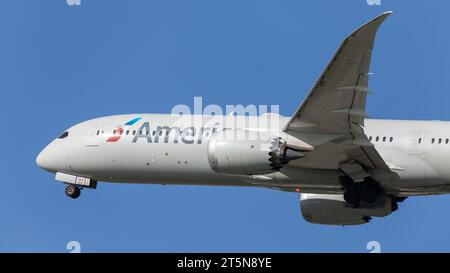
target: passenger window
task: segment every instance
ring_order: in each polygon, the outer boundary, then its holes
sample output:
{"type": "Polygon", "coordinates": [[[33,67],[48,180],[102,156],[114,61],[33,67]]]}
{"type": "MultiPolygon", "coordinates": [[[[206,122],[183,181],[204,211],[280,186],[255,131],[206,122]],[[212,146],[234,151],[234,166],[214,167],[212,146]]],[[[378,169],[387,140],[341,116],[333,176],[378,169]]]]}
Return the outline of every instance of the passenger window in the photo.
{"type": "Polygon", "coordinates": [[[113,134],[116,134],[116,130],[113,130],[113,134]]]}
{"type": "Polygon", "coordinates": [[[65,132],[61,134],[58,138],[60,139],[64,139],[65,138],[69,135],[68,131],[65,131],[65,132]]]}
{"type": "Polygon", "coordinates": [[[448,144],[449,143],[449,139],[447,138],[445,142],[445,144],[448,144]]]}
{"type": "Polygon", "coordinates": [[[442,140],[443,139],[439,138],[438,143],[441,144],[442,140]]]}
{"type": "Polygon", "coordinates": [[[369,141],[372,141],[372,136],[370,136],[369,139],[369,141]]]}
{"type": "Polygon", "coordinates": [[[422,138],[419,138],[418,143],[420,144],[422,140],[422,138]]]}
{"type": "Polygon", "coordinates": [[[390,137],[390,140],[388,141],[393,142],[393,137],[390,137]]]}
{"type": "Polygon", "coordinates": [[[136,130],[133,130],[133,135],[137,134],[136,133],[136,130]]]}
{"type": "Polygon", "coordinates": [[[142,135],[143,132],[141,131],[143,130],[139,131],[139,135],[142,135]]]}
{"type": "Polygon", "coordinates": [[[129,132],[131,131],[127,130],[126,133],[126,135],[129,135],[129,132]]]}
{"type": "Polygon", "coordinates": [[[379,141],[379,137],[377,135],[376,139],[377,143],[379,141]]]}
{"type": "Polygon", "coordinates": [[[387,141],[386,140],[386,137],[383,137],[383,142],[387,141]]]}
{"type": "Polygon", "coordinates": [[[155,136],[156,135],[156,131],[152,131],[152,135],[155,136]]]}
{"type": "Polygon", "coordinates": [[[101,130],[97,130],[96,136],[97,135],[99,135],[100,131],[101,130]]]}
{"type": "Polygon", "coordinates": [[[435,140],[435,138],[432,138],[431,143],[434,144],[435,140]]]}

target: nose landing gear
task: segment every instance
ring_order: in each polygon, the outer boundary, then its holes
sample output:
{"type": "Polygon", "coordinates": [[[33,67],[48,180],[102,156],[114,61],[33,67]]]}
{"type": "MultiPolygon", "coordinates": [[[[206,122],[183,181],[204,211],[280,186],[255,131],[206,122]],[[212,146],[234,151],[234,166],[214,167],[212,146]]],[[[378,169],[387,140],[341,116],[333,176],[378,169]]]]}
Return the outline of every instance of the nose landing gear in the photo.
{"type": "Polygon", "coordinates": [[[80,187],[74,186],[76,185],[68,184],[65,190],[65,194],[69,197],[73,199],[79,198],[81,191],[80,187]]]}
{"type": "Polygon", "coordinates": [[[58,181],[60,181],[66,184],[65,194],[69,197],[73,199],[77,199],[80,195],[81,189],[88,188],[92,189],[96,189],[97,185],[97,180],[96,180],[92,178],[82,176],[78,176],[57,172],[55,178],[58,181]]]}

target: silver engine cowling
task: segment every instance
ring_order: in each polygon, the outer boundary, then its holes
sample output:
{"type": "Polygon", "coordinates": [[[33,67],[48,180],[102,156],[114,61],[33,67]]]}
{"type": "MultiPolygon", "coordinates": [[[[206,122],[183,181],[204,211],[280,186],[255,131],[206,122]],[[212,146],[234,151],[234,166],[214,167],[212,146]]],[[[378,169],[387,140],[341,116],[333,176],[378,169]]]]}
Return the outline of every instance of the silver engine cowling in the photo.
{"type": "Polygon", "coordinates": [[[253,131],[242,129],[227,129],[216,132],[209,140],[207,149],[208,155],[208,160],[211,167],[215,172],[234,175],[248,175],[267,174],[277,171],[284,165],[290,161],[304,156],[301,152],[288,148],[282,139],[268,133],[253,131]]]}
{"type": "Polygon", "coordinates": [[[387,195],[383,195],[381,202],[372,207],[368,207],[354,208],[348,205],[344,200],[343,195],[335,194],[301,194],[300,205],[302,214],[305,220],[311,223],[330,225],[353,225],[364,224],[370,221],[372,217],[383,217],[388,215],[395,211],[394,203],[391,197],[387,195]]]}

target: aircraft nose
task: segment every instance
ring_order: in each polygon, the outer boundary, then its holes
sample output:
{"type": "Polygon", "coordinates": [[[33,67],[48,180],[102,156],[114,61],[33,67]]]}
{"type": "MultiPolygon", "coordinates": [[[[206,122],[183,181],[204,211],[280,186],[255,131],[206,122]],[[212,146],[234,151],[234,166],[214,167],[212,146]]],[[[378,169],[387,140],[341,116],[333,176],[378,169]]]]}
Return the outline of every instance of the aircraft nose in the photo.
{"type": "Polygon", "coordinates": [[[41,151],[38,155],[36,159],[36,164],[41,168],[46,169],[45,160],[45,149],[41,151]]]}
{"type": "Polygon", "coordinates": [[[36,164],[41,168],[49,172],[54,172],[52,173],[58,172],[69,171],[70,167],[69,160],[70,157],[67,151],[67,147],[58,143],[53,142],[48,145],[40,152],[36,158],[36,164]]]}

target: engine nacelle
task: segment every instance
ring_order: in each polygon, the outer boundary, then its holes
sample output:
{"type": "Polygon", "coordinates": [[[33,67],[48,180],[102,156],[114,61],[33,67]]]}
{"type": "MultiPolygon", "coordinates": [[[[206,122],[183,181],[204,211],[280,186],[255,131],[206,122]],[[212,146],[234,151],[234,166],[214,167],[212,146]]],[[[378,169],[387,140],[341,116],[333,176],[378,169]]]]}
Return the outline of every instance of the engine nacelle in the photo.
{"type": "Polygon", "coordinates": [[[234,175],[248,175],[267,174],[277,171],[291,160],[299,158],[304,156],[301,152],[288,148],[285,144],[279,137],[266,133],[246,130],[244,129],[225,129],[212,135],[208,143],[208,160],[211,167],[215,172],[234,175]]]}
{"type": "Polygon", "coordinates": [[[370,221],[372,217],[383,217],[389,215],[396,209],[394,203],[395,203],[390,196],[384,195],[381,202],[372,207],[354,208],[348,205],[344,200],[343,195],[335,194],[301,194],[300,207],[304,219],[311,223],[330,225],[353,225],[364,224],[370,221]]]}

